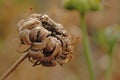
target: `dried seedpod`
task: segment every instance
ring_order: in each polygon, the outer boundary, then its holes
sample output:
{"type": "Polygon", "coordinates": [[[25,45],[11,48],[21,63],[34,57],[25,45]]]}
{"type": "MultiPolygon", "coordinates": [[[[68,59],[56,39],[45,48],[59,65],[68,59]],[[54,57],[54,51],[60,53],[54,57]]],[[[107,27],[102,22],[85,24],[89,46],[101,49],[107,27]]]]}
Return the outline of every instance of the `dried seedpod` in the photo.
{"type": "Polygon", "coordinates": [[[71,38],[67,31],[66,31],[62,25],[55,22],[46,15],[38,14],[33,14],[28,17],[24,19],[23,19],[18,23],[18,27],[17,27],[19,35],[19,38],[21,42],[21,44],[26,45],[30,45],[30,48],[25,51],[28,53],[28,57],[29,61],[33,63],[33,67],[34,66],[41,64],[41,65],[49,67],[54,66],[58,63],[58,64],[63,65],[65,63],[69,62],[71,60],[72,56],[73,49],[72,44],[71,38]]]}
{"type": "Polygon", "coordinates": [[[29,59],[29,61],[33,63],[33,66],[40,65],[40,64],[44,66],[51,67],[57,65],[57,63],[61,65],[62,65],[70,61],[72,57],[73,47],[80,39],[81,38],[77,37],[73,40],[71,40],[71,37],[61,24],[59,24],[55,22],[46,15],[38,14],[33,14],[25,18],[20,21],[19,21],[17,29],[18,30],[20,45],[18,46],[22,47],[22,46],[27,48],[26,49],[26,50],[23,48],[25,50],[23,51],[19,51],[17,52],[22,52],[24,53],[9,69],[0,79],[0,80],[4,80],[9,76],[11,72],[15,70],[17,66],[27,58],[29,59]]]}

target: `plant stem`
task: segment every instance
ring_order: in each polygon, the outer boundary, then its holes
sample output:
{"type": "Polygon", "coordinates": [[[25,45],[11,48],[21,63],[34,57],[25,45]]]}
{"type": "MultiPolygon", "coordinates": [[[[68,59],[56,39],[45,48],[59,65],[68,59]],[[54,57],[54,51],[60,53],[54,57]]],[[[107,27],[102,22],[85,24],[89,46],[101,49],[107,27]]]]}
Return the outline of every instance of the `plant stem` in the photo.
{"type": "Polygon", "coordinates": [[[81,23],[82,36],[82,40],[83,46],[85,57],[87,64],[89,72],[90,78],[90,80],[95,80],[95,76],[93,66],[92,60],[91,53],[89,45],[89,43],[88,39],[89,41],[87,33],[87,27],[85,21],[85,16],[83,13],[81,16],[81,21],[80,25],[81,23]]]}
{"type": "Polygon", "coordinates": [[[106,73],[106,80],[111,80],[112,76],[111,78],[112,72],[112,59],[113,53],[112,55],[112,50],[109,50],[108,55],[108,67],[106,73]]]}
{"type": "Polygon", "coordinates": [[[4,80],[17,68],[15,67],[19,67],[17,66],[26,59],[28,55],[28,53],[26,53],[22,55],[13,65],[13,67],[12,65],[10,69],[9,67],[9,70],[5,73],[4,74],[0,79],[0,80],[4,80]]]}

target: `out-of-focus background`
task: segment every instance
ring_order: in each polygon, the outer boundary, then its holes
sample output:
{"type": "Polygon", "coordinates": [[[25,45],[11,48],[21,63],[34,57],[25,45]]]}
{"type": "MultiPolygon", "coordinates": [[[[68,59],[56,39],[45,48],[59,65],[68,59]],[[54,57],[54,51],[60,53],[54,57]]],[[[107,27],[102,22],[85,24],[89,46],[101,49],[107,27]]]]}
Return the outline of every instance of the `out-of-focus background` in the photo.
{"type": "MultiPolygon", "coordinates": [[[[76,36],[80,36],[81,38],[81,34],[79,26],[80,19],[78,12],[65,10],[61,4],[61,0],[0,0],[0,77],[7,70],[11,67],[11,65],[24,53],[20,53],[16,52],[16,39],[18,38],[17,29],[17,22],[23,18],[29,8],[33,8],[33,13],[37,13],[46,14],[48,15],[55,21],[62,24],[68,31],[72,36],[73,38],[76,36]]],[[[54,67],[46,67],[40,66],[32,67],[32,64],[27,60],[24,61],[6,80],[89,80],[89,75],[84,55],[82,50],[82,46],[81,42],[76,45],[73,55],[75,57],[68,63],[66,64],[62,67],[58,65],[54,67]]],[[[105,7],[101,10],[96,12],[89,12],[86,16],[86,21],[87,23],[90,40],[90,46],[92,53],[92,58],[94,63],[94,67],[97,78],[97,80],[104,80],[105,75],[104,75],[107,68],[108,60],[107,56],[107,52],[105,46],[100,46],[93,37],[95,33],[93,32],[96,32],[103,28],[115,27],[116,26],[120,27],[120,0],[103,0],[102,5],[105,7]]],[[[113,52],[112,77],[112,80],[120,80],[120,40],[116,45],[113,52]]]]}

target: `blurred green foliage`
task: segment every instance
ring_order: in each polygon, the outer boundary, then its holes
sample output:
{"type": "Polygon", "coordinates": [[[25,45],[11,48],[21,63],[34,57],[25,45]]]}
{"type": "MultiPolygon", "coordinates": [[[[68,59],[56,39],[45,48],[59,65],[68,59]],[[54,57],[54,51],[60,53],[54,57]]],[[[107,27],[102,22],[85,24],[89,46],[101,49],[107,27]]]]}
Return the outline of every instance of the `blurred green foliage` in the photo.
{"type": "Polygon", "coordinates": [[[81,14],[83,14],[89,11],[95,11],[100,9],[100,5],[101,1],[99,0],[63,0],[63,4],[65,8],[70,9],[74,9],[78,10],[81,14]]]}

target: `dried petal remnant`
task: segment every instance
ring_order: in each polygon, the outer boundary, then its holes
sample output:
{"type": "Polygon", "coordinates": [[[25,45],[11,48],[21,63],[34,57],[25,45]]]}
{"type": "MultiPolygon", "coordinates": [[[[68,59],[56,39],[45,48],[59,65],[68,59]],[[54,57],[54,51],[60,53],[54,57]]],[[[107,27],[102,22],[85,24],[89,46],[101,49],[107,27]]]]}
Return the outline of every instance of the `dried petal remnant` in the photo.
{"type": "Polygon", "coordinates": [[[30,45],[31,47],[25,51],[29,54],[28,57],[29,61],[33,63],[33,67],[34,66],[41,64],[41,65],[49,67],[54,66],[58,63],[58,64],[62,65],[70,61],[72,57],[72,52],[73,48],[71,44],[71,38],[69,34],[67,32],[62,25],[55,22],[46,15],[37,14],[33,14],[31,15],[25,19],[22,19],[18,24],[18,30],[19,36],[21,43],[21,44],[26,45],[30,45]]]}

